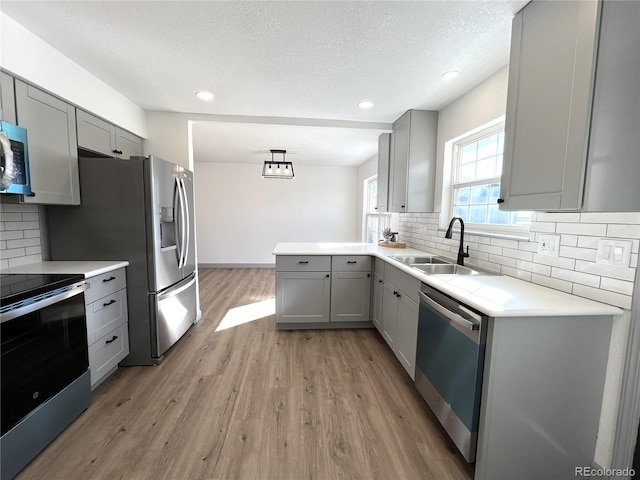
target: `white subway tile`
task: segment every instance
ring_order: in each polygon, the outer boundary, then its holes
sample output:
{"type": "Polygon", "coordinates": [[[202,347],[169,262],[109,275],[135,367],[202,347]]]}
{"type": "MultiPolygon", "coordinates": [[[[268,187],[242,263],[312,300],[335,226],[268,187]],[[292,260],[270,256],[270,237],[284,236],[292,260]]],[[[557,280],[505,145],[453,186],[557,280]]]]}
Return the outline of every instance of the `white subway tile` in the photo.
{"type": "Polygon", "coordinates": [[[583,212],[581,215],[581,221],[586,223],[629,224],[640,224],[640,212],[609,212],[605,213],[599,212],[583,212]]]}
{"type": "Polygon", "coordinates": [[[575,260],[570,258],[562,257],[556,257],[538,254],[534,254],[533,262],[551,266],[573,270],[575,267],[575,260]]]}
{"type": "Polygon", "coordinates": [[[559,279],[568,281],[574,283],[578,283],[589,286],[593,287],[598,288],[600,284],[600,277],[596,275],[588,274],[580,272],[553,267],[552,269],[551,276],[559,279]]]}
{"type": "Polygon", "coordinates": [[[585,223],[558,223],[556,228],[556,232],[559,233],[583,235],[600,236],[605,236],[607,232],[607,224],[585,223]]]}
{"type": "MultiPolygon", "coordinates": [[[[16,230],[12,231],[4,231],[0,232],[0,239],[7,240],[11,240],[20,239],[24,238],[24,231],[20,230],[16,230]]],[[[40,236],[39,234],[38,237],[40,236]]]]}
{"type": "Polygon", "coordinates": [[[559,254],[561,257],[565,257],[595,262],[596,258],[597,250],[581,248],[565,246],[560,246],[559,254]]]}
{"type": "Polygon", "coordinates": [[[17,257],[24,256],[25,254],[25,249],[23,248],[18,248],[14,249],[0,250],[0,259],[9,259],[17,257]]]}
{"type": "Polygon", "coordinates": [[[530,232],[556,233],[556,223],[550,222],[532,222],[530,226],[530,232]]]}
{"type": "Polygon", "coordinates": [[[599,288],[606,290],[615,292],[623,295],[627,295],[632,296],[634,283],[615,279],[603,277],[599,288]]]}
{"type": "Polygon", "coordinates": [[[640,225],[639,225],[608,224],[607,237],[623,238],[628,239],[635,239],[640,238],[640,225]]]}
{"type": "Polygon", "coordinates": [[[564,234],[560,236],[560,245],[575,247],[578,245],[578,238],[580,238],[576,235],[564,234]]]}
{"type": "Polygon", "coordinates": [[[516,259],[503,256],[499,255],[491,255],[490,253],[489,258],[489,262],[492,262],[501,265],[507,265],[505,266],[515,267],[516,263],[516,259]]]}
{"type": "Polygon", "coordinates": [[[490,254],[499,255],[502,253],[502,247],[480,244],[482,245],[478,245],[478,251],[485,252],[490,254]]]}
{"type": "Polygon", "coordinates": [[[518,249],[523,251],[534,252],[534,253],[538,251],[538,245],[536,242],[526,241],[519,241],[519,245],[518,249]]]}
{"type": "Polygon", "coordinates": [[[22,216],[22,220],[25,221],[39,221],[39,214],[37,213],[23,213],[22,216]]]}
{"type": "Polygon", "coordinates": [[[38,212],[38,205],[32,204],[3,204],[3,212],[18,212],[22,213],[27,212],[38,212]]]}
{"type": "Polygon", "coordinates": [[[23,214],[21,213],[3,213],[2,216],[2,221],[7,222],[22,222],[23,220],[23,214]]]}
{"type": "Polygon", "coordinates": [[[601,239],[601,237],[583,236],[578,236],[578,242],[577,246],[583,248],[587,248],[596,249],[596,251],[598,247],[598,243],[601,239]]]}
{"type": "Polygon", "coordinates": [[[579,260],[576,260],[575,269],[577,271],[612,278],[629,281],[634,281],[635,275],[635,269],[626,267],[618,267],[579,260]]]}
{"type": "Polygon", "coordinates": [[[0,250],[5,250],[7,247],[6,241],[4,240],[0,240],[0,250]]]}
{"type": "Polygon", "coordinates": [[[1,270],[9,268],[9,264],[7,259],[0,259],[0,270],[1,270]]]}
{"type": "Polygon", "coordinates": [[[573,294],[600,302],[605,303],[626,309],[630,309],[632,297],[609,291],[594,288],[578,284],[575,284],[573,290],[573,294]]]}
{"type": "Polygon", "coordinates": [[[580,213],[576,212],[538,212],[537,221],[548,222],[580,222],[580,213]]]}
{"type": "Polygon", "coordinates": [[[21,265],[34,263],[41,262],[43,259],[41,254],[34,254],[36,255],[31,255],[13,258],[8,260],[9,266],[13,267],[21,265]]]}
{"type": "Polygon", "coordinates": [[[497,238],[492,238],[491,241],[491,245],[496,246],[509,248],[513,249],[517,249],[518,247],[518,241],[516,240],[497,238]]]}
{"type": "Polygon", "coordinates": [[[480,267],[493,272],[500,273],[500,266],[494,263],[480,260],[479,259],[477,263],[479,267],[480,267]]]}
{"type": "Polygon", "coordinates": [[[25,247],[25,253],[27,256],[36,254],[40,254],[42,253],[42,249],[40,245],[36,245],[38,246],[25,247]]]}
{"type": "Polygon", "coordinates": [[[523,270],[529,271],[540,275],[551,276],[551,266],[539,264],[531,262],[520,261],[516,261],[516,268],[523,270]]]}
{"type": "Polygon", "coordinates": [[[4,222],[6,230],[24,230],[39,229],[39,222],[25,222],[21,221],[19,222],[4,222]]]}
{"type": "Polygon", "coordinates": [[[572,289],[572,283],[562,280],[545,276],[540,275],[533,273],[531,281],[533,283],[545,286],[551,288],[569,293],[571,293],[572,289]]]}
{"type": "Polygon", "coordinates": [[[514,268],[506,266],[501,266],[501,273],[507,275],[529,282],[531,282],[532,273],[527,271],[514,268]]]}
{"type": "Polygon", "coordinates": [[[502,254],[506,257],[522,260],[530,262],[533,261],[533,252],[526,251],[508,248],[503,248],[502,254]]]}
{"type": "Polygon", "coordinates": [[[33,246],[40,245],[40,237],[35,238],[23,239],[11,240],[7,241],[7,248],[13,248],[28,247],[33,246]]]}

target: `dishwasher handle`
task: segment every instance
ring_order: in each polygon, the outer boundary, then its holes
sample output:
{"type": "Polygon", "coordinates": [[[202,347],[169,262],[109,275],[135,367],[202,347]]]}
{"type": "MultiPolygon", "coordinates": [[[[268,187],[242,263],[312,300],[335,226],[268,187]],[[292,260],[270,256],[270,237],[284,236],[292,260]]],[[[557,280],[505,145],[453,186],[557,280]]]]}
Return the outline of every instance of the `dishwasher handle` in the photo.
{"type": "Polygon", "coordinates": [[[451,322],[456,323],[464,328],[472,331],[479,330],[480,326],[479,324],[467,319],[456,313],[451,311],[438,303],[421,291],[418,291],[419,295],[426,306],[434,310],[442,315],[451,322]]]}

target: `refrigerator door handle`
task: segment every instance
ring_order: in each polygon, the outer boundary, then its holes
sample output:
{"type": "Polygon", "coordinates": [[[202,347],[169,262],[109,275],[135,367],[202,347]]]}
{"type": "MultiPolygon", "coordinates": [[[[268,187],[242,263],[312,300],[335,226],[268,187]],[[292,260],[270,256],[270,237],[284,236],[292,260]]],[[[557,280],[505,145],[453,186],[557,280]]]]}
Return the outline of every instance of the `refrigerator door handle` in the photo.
{"type": "MultiPolygon", "coordinates": [[[[176,213],[174,213],[175,230],[176,252],[177,257],[178,261],[178,268],[181,268],[182,258],[182,230],[181,226],[182,218],[179,219],[180,223],[176,217],[176,213]]],[[[182,203],[181,188],[180,182],[178,178],[175,178],[174,201],[174,212],[178,211],[182,212],[182,208],[181,203],[182,203]]]]}
{"type": "Polygon", "coordinates": [[[191,231],[190,216],[191,215],[189,202],[187,196],[187,191],[185,183],[183,177],[179,180],[182,184],[183,203],[185,207],[185,211],[184,222],[185,226],[184,231],[184,240],[183,267],[186,267],[189,251],[189,247],[191,231]]]}

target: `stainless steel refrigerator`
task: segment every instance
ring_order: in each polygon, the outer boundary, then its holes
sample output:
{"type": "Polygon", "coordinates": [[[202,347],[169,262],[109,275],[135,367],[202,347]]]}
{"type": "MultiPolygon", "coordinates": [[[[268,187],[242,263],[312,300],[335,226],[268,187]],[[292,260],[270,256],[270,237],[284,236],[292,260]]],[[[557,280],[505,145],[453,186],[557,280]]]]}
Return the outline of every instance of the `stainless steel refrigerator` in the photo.
{"type": "Polygon", "coordinates": [[[128,260],[127,283],[130,353],[119,365],[151,365],[160,363],[168,349],[179,340],[196,320],[197,311],[196,300],[194,213],[193,172],[155,156],[125,159],[80,157],[79,162],[81,205],[68,207],[54,206],[47,207],[47,225],[51,260],[128,260]]]}

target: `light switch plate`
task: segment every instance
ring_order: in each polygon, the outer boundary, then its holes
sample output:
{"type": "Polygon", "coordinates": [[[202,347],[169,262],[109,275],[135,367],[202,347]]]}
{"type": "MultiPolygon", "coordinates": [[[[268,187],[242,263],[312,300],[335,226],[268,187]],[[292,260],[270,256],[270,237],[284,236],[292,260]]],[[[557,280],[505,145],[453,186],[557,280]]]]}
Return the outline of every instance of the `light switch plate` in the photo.
{"type": "Polygon", "coordinates": [[[632,246],[632,241],[603,239],[599,239],[596,259],[596,263],[599,264],[625,268],[629,266],[632,246]]]}
{"type": "Polygon", "coordinates": [[[542,255],[553,256],[558,256],[559,252],[560,240],[560,235],[548,235],[544,234],[540,235],[538,243],[538,253],[542,255]]]}

